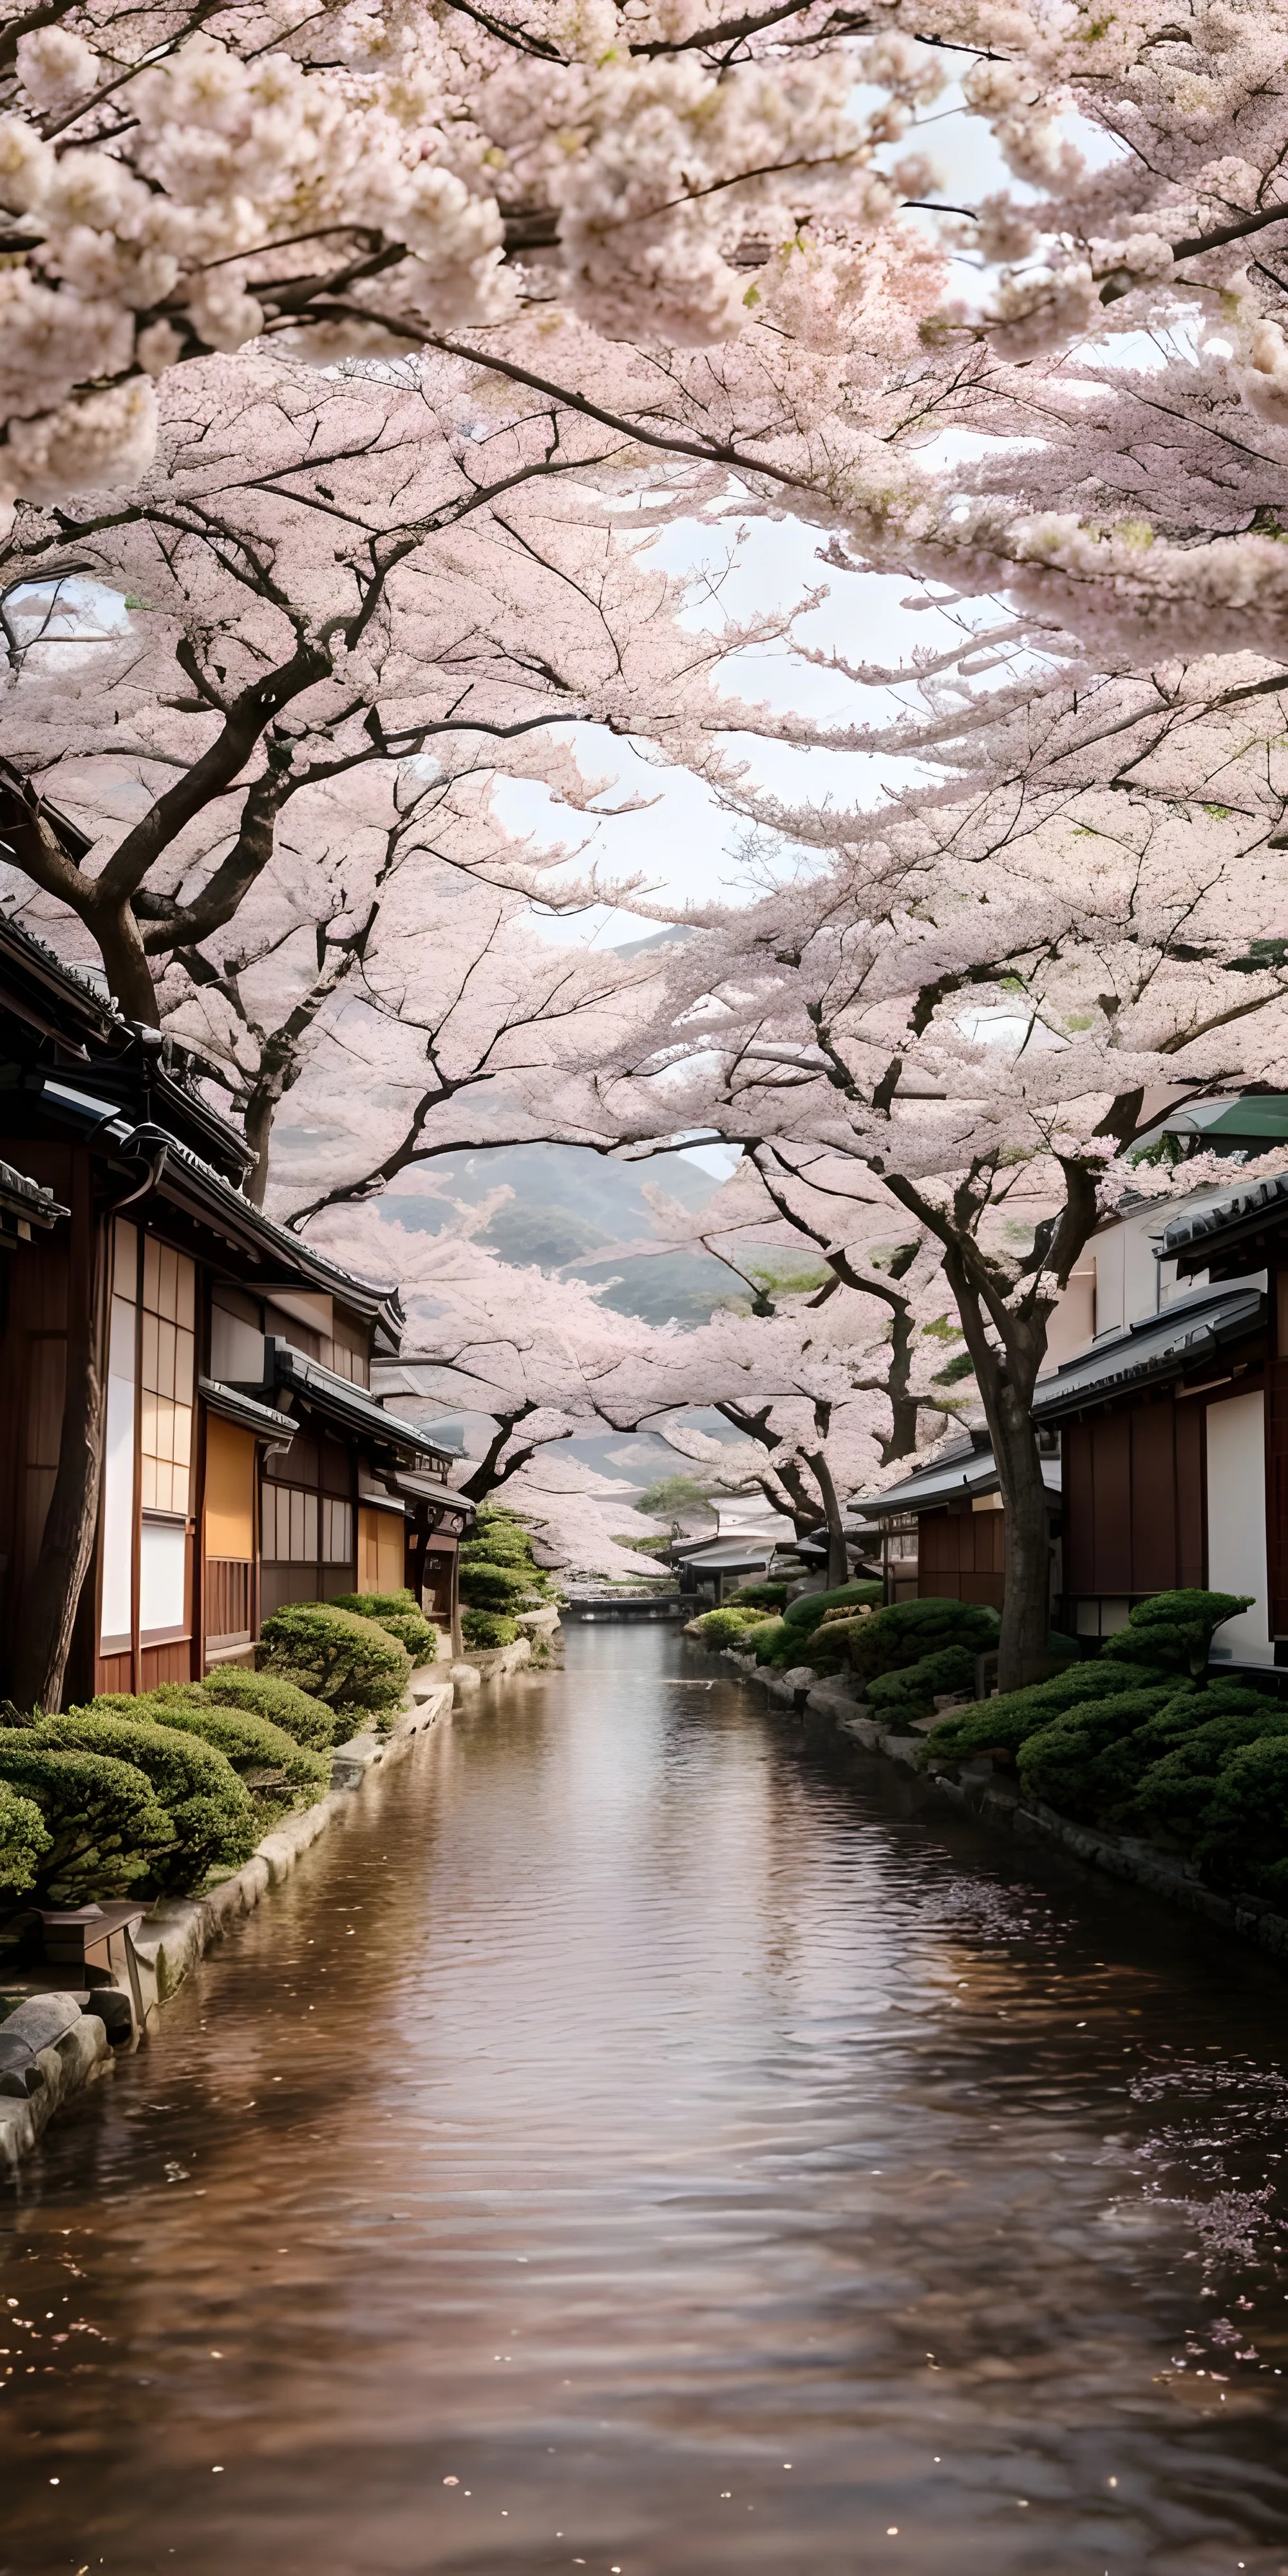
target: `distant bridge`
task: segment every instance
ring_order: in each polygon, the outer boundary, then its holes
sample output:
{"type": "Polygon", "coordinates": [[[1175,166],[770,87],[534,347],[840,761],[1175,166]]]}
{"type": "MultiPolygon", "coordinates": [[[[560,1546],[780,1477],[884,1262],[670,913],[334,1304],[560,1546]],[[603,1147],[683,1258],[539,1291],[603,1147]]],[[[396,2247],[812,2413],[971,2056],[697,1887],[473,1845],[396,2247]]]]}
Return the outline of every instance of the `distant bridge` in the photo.
{"type": "Polygon", "coordinates": [[[561,1606],[560,1616],[563,1624],[632,1621],[667,1621],[692,1615],[697,1605],[693,1599],[677,1594],[571,1594],[561,1606]]]}

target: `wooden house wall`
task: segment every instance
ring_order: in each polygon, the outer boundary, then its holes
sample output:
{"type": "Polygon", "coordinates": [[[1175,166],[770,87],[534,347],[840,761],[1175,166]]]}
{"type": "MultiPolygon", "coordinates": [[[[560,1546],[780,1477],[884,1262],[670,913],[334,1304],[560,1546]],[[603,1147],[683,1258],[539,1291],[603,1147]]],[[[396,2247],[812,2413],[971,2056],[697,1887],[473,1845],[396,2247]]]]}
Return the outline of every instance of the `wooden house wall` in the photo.
{"type": "MultiPolygon", "coordinates": [[[[38,1557],[58,1461],[65,1377],[71,1230],[61,1221],[52,1234],[36,1236],[0,1259],[0,1295],[4,1300],[0,1330],[0,1423],[6,1428],[0,1456],[0,1673],[6,1686],[23,1599],[38,1557]]],[[[85,1162],[68,1145],[25,1146],[21,1166],[72,1210],[81,1226],[89,1223],[85,1162]]]]}
{"type": "Polygon", "coordinates": [[[266,1618],[287,1602],[328,1599],[356,1590],[357,1450],[345,1439],[302,1431],[296,1434],[288,1450],[267,1456],[261,1488],[262,1561],[260,1578],[261,1618],[266,1618]]]}
{"type": "Polygon", "coordinates": [[[1001,1609],[1004,1591],[1005,1516],[1002,1511],[943,1510],[918,1515],[918,1596],[945,1597],[1001,1609]]]}
{"type": "Polygon", "coordinates": [[[1270,1326],[1266,1373],[1266,1504],[1270,1634],[1279,1637],[1288,1636],[1288,1268],[1272,1273],[1269,1306],[1270,1326]]]}
{"type": "Polygon", "coordinates": [[[1170,1390],[1147,1403],[1066,1423],[1063,1427],[1064,1589],[1069,1596],[1132,1597],[1175,1588],[1201,1587],[1205,1580],[1204,1407],[1198,1397],[1175,1397],[1170,1390]]]}

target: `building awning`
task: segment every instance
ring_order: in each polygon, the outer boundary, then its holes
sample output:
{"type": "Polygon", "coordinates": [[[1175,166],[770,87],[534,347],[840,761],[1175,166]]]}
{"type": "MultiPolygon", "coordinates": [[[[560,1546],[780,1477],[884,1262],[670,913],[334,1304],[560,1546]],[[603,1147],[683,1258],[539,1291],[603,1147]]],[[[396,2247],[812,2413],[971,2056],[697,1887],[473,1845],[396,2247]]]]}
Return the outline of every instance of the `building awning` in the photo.
{"type": "Polygon", "coordinates": [[[430,1515],[431,1527],[442,1534],[443,1544],[453,1546],[469,1535],[476,1518],[476,1507],[472,1500],[447,1485],[441,1476],[414,1470],[403,1470],[395,1474],[391,1480],[395,1490],[413,1507],[424,1505],[430,1515]]]}
{"type": "Polygon", "coordinates": [[[672,1550],[673,1561],[699,1572],[730,1574],[758,1571],[764,1568],[774,1553],[772,1543],[740,1543],[729,1540],[716,1541],[682,1552],[672,1550]]]}
{"type": "Polygon", "coordinates": [[[1045,1422],[1107,1400],[1132,1385],[1178,1378],[1213,1355],[1218,1349],[1255,1331],[1263,1321],[1265,1301],[1259,1282],[1206,1289],[1100,1342],[1037,1384],[1032,1407],[1034,1419],[1045,1422]]]}
{"type": "MultiPolygon", "coordinates": [[[[999,1492],[1000,1480],[991,1447],[958,1447],[883,1492],[853,1506],[859,1518],[874,1524],[944,1507],[960,1500],[982,1498],[999,1492]]],[[[1044,1457],[1041,1462],[1043,1481],[1050,1501],[1059,1502],[1061,1492],[1060,1460],[1044,1457]]]]}
{"type": "Polygon", "coordinates": [[[281,1446],[289,1445],[299,1427],[293,1416],[281,1412],[224,1383],[201,1377],[198,1381],[198,1395],[208,1411],[236,1426],[281,1446]]]}
{"type": "Polygon", "coordinates": [[[1179,1276],[1202,1268],[1266,1226],[1275,1227],[1288,1223],[1288,1172],[1256,1182],[1190,1209],[1167,1226],[1161,1237],[1163,1257],[1176,1258],[1179,1276]]]}
{"type": "Polygon", "coordinates": [[[255,1266],[242,1281],[261,1294],[284,1286],[321,1289],[372,1323],[375,1345],[386,1353],[397,1352],[405,1320],[397,1290],[359,1278],[253,1206],[231,1182],[168,1129],[152,1121],[135,1122],[107,1090],[95,1090],[96,1068],[66,1078],[41,1075],[27,1094],[62,1125],[78,1129],[87,1142],[126,1161],[152,1165],[157,1197],[214,1233],[255,1266]]]}
{"type": "Polygon", "coordinates": [[[400,1464],[434,1456],[434,1446],[416,1427],[386,1412],[365,1390],[296,1350],[294,1346],[275,1336],[264,1337],[268,1379],[276,1394],[288,1393],[312,1411],[384,1449],[400,1453],[400,1464]]]}
{"type": "Polygon", "coordinates": [[[68,1218],[70,1211],[54,1199],[52,1192],[0,1159],[0,1246],[11,1249],[19,1242],[30,1240],[33,1225],[45,1232],[50,1231],[59,1219],[68,1218]]]}

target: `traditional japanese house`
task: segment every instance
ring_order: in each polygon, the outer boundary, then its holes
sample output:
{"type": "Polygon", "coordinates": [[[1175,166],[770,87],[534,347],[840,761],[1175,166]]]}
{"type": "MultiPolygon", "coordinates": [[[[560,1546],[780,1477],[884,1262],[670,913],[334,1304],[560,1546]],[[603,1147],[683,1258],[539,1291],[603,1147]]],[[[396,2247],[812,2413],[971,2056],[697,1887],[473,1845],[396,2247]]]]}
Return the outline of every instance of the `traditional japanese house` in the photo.
{"type": "MultiPolygon", "coordinates": [[[[1276,1660],[1267,1589],[1266,1514],[1267,1225],[1259,1205],[1254,1223],[1234,1214],[1256,1192],[1219,1196],[1208,1189],[1178,1209],[1176,1201],[1130,1203],[1091,1238],[1081,1281],[1081,1344],[1037,1384],[1034,1418],[1060,1435],[1064,1469],[1064,1625],[1092,1639],[1124,1625],[1133,1602],[1165,1589],[1200,1585],[1253,1596],[1251,1609],[1223,1627],[1212,1652],[1218,1660],[1263,1666],[1276,1660]],[[1219,1259],[1209,1263],[1209,1241],[1222,1247],[1219,1259]]],[[[1250,1103],[1265,1118],[1282,1103],[1250,1103]]],[[[1238,1104],[1204,1104],[1234,1113],[1238,1104]]]]}
{"type": "MultiPolygon", "coordinates": [[[[854,1506],[855,1516],[880,1538],[887,1600],[939,1597],[1001,1608],[1004,1599],[1005,1519],[994,1455],[985,1431],[973,1431],[893,1486],[854,1506]]],[[[1053,1605],[1060,1590],[1061,1473],[1057,1442],[1053,1439],[1046,1443],[1041,1467],[1048,1497],[1053,1605]]]]}
{"type": "Polygon", "coordinates": [[[249,1661],[261,1620],[284,1602],[412,1583],[445,1627],[455,1616],[455,1549],[473,1510],[447,1483],[450,1458],[415,1426],[387,1412],[369,1391],[372,1354],[396,1354],[402,1319],[396,1296],[345,1271],[257,1210],[241,1193],[249,1158],[241,1140],[199,1093],[193,1061],[155,1032],[125,1023],[88,974],[65,966],[16,923],[0,920],[0,1240],[10,1255],[0,1266],[0,1691],[31,1695],[30,1631],[74,1541],[77,1494],[89,1490],[94,1515],[89,1570],[81,1589],[63,1696],[191,1678],[223,1658],[249,1661]],[[84,1480],[87,1451],[102,1471],[84,1480]]]}

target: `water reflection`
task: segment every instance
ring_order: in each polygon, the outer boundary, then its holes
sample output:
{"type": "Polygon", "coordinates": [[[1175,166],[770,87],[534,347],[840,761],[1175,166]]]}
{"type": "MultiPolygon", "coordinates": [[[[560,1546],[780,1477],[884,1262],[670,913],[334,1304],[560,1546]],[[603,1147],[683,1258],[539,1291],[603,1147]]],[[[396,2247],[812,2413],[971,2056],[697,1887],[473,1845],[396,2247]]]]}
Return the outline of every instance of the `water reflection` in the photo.
{"type": "Polygon", "coordinates": [[[1115,1890],[983,1840],[885,1768],[790,1735],[678,1639],[595,1628],[571,1639],[568,1669],[457,1720],[390,1777],[169,2010],[160,2037],[53,2134],[5,2222],[0,2572],[189,2570],[192,2576],[478,2576],[579,2567],[627,2576],[1102,2575],[1275,2576],[1288,2565],[1288,2488],[1282,2468],[1288,2243],[1280,2188],[1288,2098],[1277,2060],[1285,1981],[1270,1965],[1115,1890]]]}

